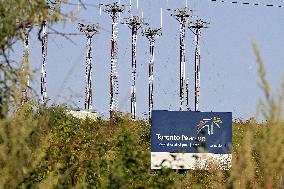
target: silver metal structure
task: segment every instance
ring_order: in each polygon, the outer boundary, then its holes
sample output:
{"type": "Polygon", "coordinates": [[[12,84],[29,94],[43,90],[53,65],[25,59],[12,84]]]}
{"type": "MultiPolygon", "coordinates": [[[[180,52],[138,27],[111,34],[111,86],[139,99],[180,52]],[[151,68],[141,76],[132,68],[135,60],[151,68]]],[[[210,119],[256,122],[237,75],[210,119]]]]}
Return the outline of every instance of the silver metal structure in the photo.
{"type": "Polygon", "coordinates": [[[47,101],[46,88],[46,65],[47,47],[48,38],[47,35],[47,21],[43,21],[41,27],[41,33],[42,51],[42,57],[41,74],[41,103],[44,105],[46,105],[47,101]]]}
{"type": "Polygon", "coordinates": [[[134,121],[136,118],[136,72],[137,66],[136,62],[137,50],[137,39],[138,35],[137,33],[138,31],[144,23],[144,20],[138,16],[132,16],[128,18],[127,17],[124,23],[125,25],[126,23],[131,30],[132,32],[132,76],[131,95],[131,117],[134,121]]]}
{"type": "Polygon", "coordinates": [[[151,120],[152,112],[154,103],[153,98],[153,93],[154,85],[153,87],[154,71],[154,62],[155,58],[154,53],[155,42],[157,37],[162,35],[162,33],[161,28],[157,29],[153,29],[149,28],[144,30],[143,31],[143,35],[147,37],[149,41],[150,47],[150,54],[149,71],[149,102],[148,111],[149,109],[148,118],[150,122],[151,120]]]}
{"type": "MultiPolygon", "coordinates": [[[[47,81],[46,70],[47,49],[48,42],[47,25],[47,20],[43,20],[41,24],[41,35],[42,51],[42,55],[41,74],[41,85],[40,98],[41,104],[46,105],[47,101],[47,89],[46,85],[47,81]]],[[[49,0],[47,0],[46,3],[48,7],[48,9],[52,11],[53,10],[55,9],[55,5],[59,2],[52,2],[49,0]]],[[[48,13],[50,13],[49,11],[48,13]]]]}
{"type": "Polygon", "coordinates": [[[200,72],[200,45],[201,29],[206,28],[208,28],[209,23],[207,22],[205,22],[200,19],[193,22],[191,22],[188,24],[188,28],[195,34],[195,41],[196,45],[195,52],[195,111],[200,111],[200,72]]]}
{"type": "Polygon", "coordinates": [[[185,35],[186,19],[191,16],[192,16],[192,10],[189,10],[186,6],[186,8],[175,9],[173,13],[173,14],[170,15],[174,17],[178,20],[179,24],[180,38],[180,111],[182,111],[184,110],[185,100],[185,92],[186,94],[185,87],[185,82],[186,84],[185,77],[185,65],[186,61],[185,50],[185,35]]]}
{"type": "Polygon", "coordinates": [[[84,105],[86,110],[92,110],[92,87],[92,39],[93,35],[99,32],[99,26],[97,25],[93,25],[83,24],[79,23],[79,30],[85,34],[87,38],[87,42],[86,47],[87,50],[86,55],[86,60],[85,79],[86,84],[85,89],[85,103],[84,105]]]}
{"type": "Polygon", "coordinates": [[[118,88],[119,88],[118,83],[118,74],[117,70],[118,58],[118,32],[119,14],[125,11],[124,5],[120,5],[120,4],[116,2],[117,3],[109,4],[105,5],[105,6],[104,12],[108,13],[111,17],[112,19],[112,27],[111,48],[111,61],[110,82],[110,117],[111,119],[118,110],[118,97],[119,93],[118,88]]]}

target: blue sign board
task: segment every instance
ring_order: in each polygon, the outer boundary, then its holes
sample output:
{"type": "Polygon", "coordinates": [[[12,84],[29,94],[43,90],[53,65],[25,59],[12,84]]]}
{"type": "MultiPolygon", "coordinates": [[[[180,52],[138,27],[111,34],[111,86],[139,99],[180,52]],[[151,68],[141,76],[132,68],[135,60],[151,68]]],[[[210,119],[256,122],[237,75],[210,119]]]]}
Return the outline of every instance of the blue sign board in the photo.
{"type": "Polygon", "coordinates": [[[151,152],[189,153],[197,153],[204,152],[218,154],[230,154],[232,145],[232,112],[205,112],[183,111],[173,111],[153,110],[152,114],[151,133],[151,152]]]}

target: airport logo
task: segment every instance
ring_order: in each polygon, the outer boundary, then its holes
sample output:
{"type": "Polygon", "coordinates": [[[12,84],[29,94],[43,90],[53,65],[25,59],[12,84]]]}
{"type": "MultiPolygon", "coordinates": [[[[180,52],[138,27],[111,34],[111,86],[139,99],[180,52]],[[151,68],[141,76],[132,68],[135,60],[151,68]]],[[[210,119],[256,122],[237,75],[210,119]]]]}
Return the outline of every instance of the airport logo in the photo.
{"type": "Polygon", "coordinates": [[[208,136],[209,135],[213,135],[214,133],[214,127],[218,127],[220,130],[220,124],[224,123],[223,122],[220,118],[213,116],[215,117],[209,118],[205,118],[201,120],[197,126],[197,133],[199,133],[207,129],[208,136]]]}

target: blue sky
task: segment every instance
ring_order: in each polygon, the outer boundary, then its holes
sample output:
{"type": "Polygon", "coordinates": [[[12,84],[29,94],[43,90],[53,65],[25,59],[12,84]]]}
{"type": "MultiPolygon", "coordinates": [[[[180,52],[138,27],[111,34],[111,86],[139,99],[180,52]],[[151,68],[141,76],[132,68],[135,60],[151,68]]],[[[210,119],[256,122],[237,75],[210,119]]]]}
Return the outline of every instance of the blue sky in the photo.
{"type": "MultiPolygon", "coordinates": [[[[197,15],[189,20],[200,18],[211,23],[210,28],[202,31],[201,44],[201,111],[208,111],[233,112],[233,117],[246,119],[255,115],[258,103],[263,94],[258,86],[257,65],[251,44],[252,40],[256,41],[266,65],[267,75],[273,90],[280,86],[281,77],[284,73],[284,56],[283,49],[284,41],[283,32],[284,8],[269,7],[263,6],[267,4],[284,5],[280,0],[269,1],[251,0],[249,2],[259,3],[259,6],[245,5],[239,4],[248,1],[240,0],[238,5],[227,2],[204,0],[188,0],[189,8],[195,10],[197,15]]],[[[179,110],[179,27],[178,23],[165,8],[180,8],[185,6],[185,0],[154,0],[140,0],[138,10],[136,6],[136,0],[132,0],[132,15],[141,14],[142,9],[146,18],[152,27],[160,27],[160,9],[163,8],[163,35],[156,40],[154,78],[154,109],[179,110]]],[[[86,37],[83,35],[70,37],[76,44],[71,43],[60,36],[50,35],[49,38],[47,64],[47,96],[51,99],[50,103],[66,103],[73,107],[83,108],[84,104],[85,69],[85,49],[86,37]]],[[[101,115],[108,116],[109,104],[110,39],[111,35],[111,18],[104,12],[100,17],[98,8],[89,6],[86,10],[82,8],[76,15],[79,18],[91,23],[100,23],[103,30],[93,38],[93,108],[101,115]]],[[[118,64],[120,88],[119,109],[124,112],[130,112],[131,60],[131,31],[127,26],[120,24],[119,29],[119,59],[118,64]]],[[[148,70],[149,54],[148,39],[139,34],[137,48],[137,111],[139,117],[143,117],[143,113],[148,111],[148,70]]],[[[41,45],[36,36],[38,28],[34,28],[30,36],[30,63],[35,71],[33,86],[39,94],[40,85],[41,45]]],[[[194,109],[194,35],[187,29],[186,34],[186,77],[190,77],[190,108],[194,109]]],[[[79,32],[77,21],[68,21],[64,25],[60,24],[53,26],[58,30],[64,32],[79,32]]],[[[20,61],[22,54],[22,42],[15,44],[15,54],[16,60],[20,61]]],[[[101,3],[106,4],[113,1],[90,1],[83,2],[97,5],[101,3]]],[[[78,6],[70,6],[64,5],[64,11],[77,10],[78,6]]],[[[121,4],[129,4],[129,0],[121,0],[121,4]]],[[[123,13],[121,17],[129,17],[130,13],[123,13]]],[[[74,0],[69,2],[78,3],[74,0]]]]}

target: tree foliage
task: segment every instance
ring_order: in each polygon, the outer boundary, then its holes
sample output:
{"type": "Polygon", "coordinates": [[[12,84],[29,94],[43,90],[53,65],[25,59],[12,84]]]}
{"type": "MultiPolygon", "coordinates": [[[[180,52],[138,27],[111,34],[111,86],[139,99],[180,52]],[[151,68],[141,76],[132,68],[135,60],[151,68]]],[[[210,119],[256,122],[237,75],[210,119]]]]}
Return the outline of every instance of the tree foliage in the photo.
{"type": "Polygon", "coordinates": [[[8,119],[1,119],[0,124],[0,188],[188,188],[279,188],[284,169],[283,163],[284,159],[283,142],[283,123],[279,121],[276,125],[258,124],[252,119],[245,122],[241,121],[234,122],[233,129],[233,162],[232,169],[225,171],[219,170],[209,162],[209,170],[196,170],[180,171],[168,169],[156,170],[150,170],[150,132],[148,123],[143,121],[134,122],[125,117],[120,117],[111,121],[99,119],[95,120],[82,120],[72,117],[65,108],[55,106],[50,108],[44,107],[36,107],[26,104],[17,110],[14,116],[8,119]]]}
{"type": "MultiPolygon", "coordinates": [[[[8,111],[8,105],[9,101],[13,101],[15,103],[17,98],[18,90],[20,84],[21,76],[19,68],[21,67],[19,63],[14,61],[12,57],[10,57],[11,52],[15,43],[22,38],[21,28],[30,27],[40,27],[44,20],[48,21],[50,26],[55,23],[60,21],[61,16],[61,1],[53,0],[10,0],[8,1],[4,0],[0,0],[0,117],[3,117],[8,111]]],[[[38,33],[38,39],[41,40],[41,31],[39,28],[38,33]]]]}

